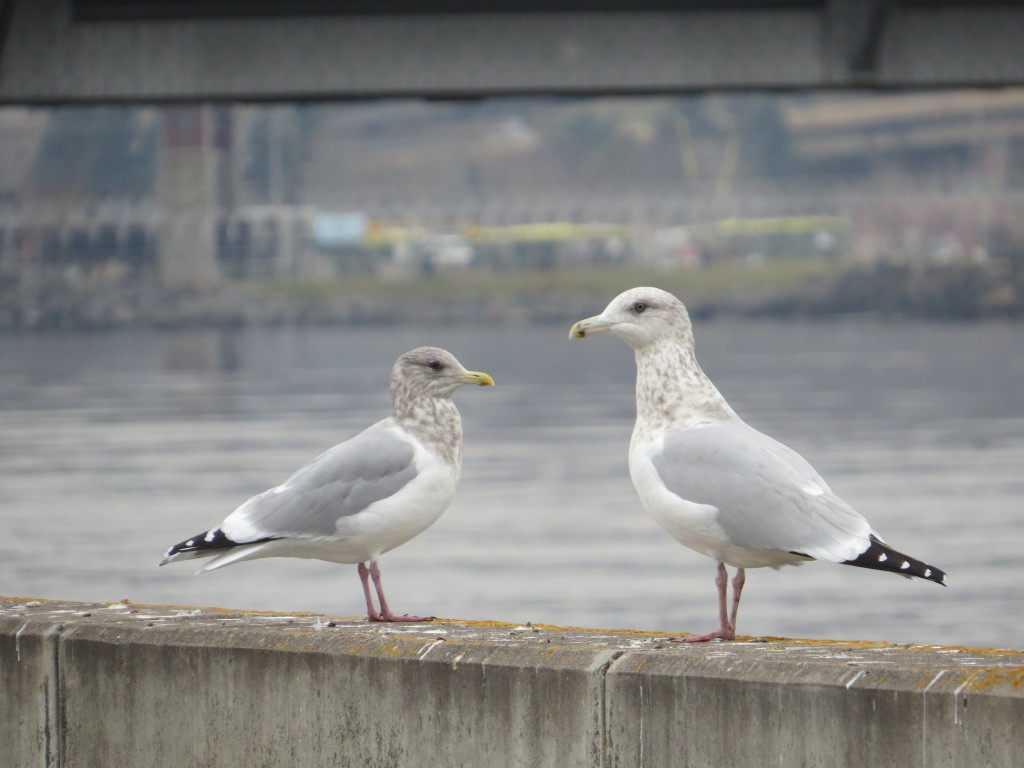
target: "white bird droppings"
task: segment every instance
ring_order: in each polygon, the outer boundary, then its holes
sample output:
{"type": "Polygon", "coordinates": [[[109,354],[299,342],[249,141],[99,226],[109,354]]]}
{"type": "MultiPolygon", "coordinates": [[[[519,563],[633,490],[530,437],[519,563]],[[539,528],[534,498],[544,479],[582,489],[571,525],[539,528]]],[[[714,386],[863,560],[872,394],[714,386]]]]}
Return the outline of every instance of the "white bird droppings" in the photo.
{"type": "Polygon", "coordinates": [[[845,688],[848,690],[860,679],[867,674],[867,670],[860,670],[845,684],[845,688]]]}

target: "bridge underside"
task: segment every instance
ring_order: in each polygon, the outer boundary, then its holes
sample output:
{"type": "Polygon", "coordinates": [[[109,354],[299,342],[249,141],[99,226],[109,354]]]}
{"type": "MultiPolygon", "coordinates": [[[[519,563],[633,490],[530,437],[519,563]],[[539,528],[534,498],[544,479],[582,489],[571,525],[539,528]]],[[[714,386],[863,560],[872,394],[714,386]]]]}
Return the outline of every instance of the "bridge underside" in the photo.
{"type": "MultiPolygon", "coordinates": [[[[588,95],[673,93],[728,89],[884,89],[1014,85],[1024,82],[1024,5],[1003,0],[490,0],[29,0],[0,0],[0,105],[47,105],[108,102],[164,104],[156,199],[162,214],[157,236],[138,243],[139,258],[157,263],[163,281],[205,283],[219,279],[216,219],[231,214],[232,202],[224,196],[230,131],[211,102],[333,100],[396,98],[472,99],[504,95],[588,95]]],[[[287,243],[294,239],[290,224],[278,233],[287,243]]],[[[287,257],[281,269],[294,270],[298,258],[287,257]]]]}
{"type": "Polygon", "coordinates": [[[386,97],[472,98],[505,94],[588,94],[676,92],[715,89],[884,88],[1009,85],[1024,81],[1024,52],[1019,32],[1024,26],[1024,6],[995,0],[550,0],[507,0],[501,3],[466,0],[377,0],[303,0],[299,2],[220,0],[0,0],[0,104],[126,101],[346,99],[386,97]]]}

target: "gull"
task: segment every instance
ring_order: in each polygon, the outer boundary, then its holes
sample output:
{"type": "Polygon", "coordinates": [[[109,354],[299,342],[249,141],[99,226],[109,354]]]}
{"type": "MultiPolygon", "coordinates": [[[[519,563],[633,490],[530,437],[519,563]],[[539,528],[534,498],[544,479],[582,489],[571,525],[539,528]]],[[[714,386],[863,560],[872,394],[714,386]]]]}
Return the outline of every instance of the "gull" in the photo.
{"type": "Polygon", "coordinates": [[[629,472],[641,502],[658,524],[682,544],[715,560],[718,592],[720,628],[714,632],[672,639],[689,642],[735,639],[737,611],[747,568],[792,566],[816,559],[922,578],[945,585],[945,572],[888,547],[859,512],[834,493],[808,462],[795,451],[749,426],[739,417],[697,363],[691,321],[681,300],[658,288],[642,287],[622,292],[599,315],[577,322],[570,331],[570,339],[612,333],[633,347],[637,366],[636,395],[637,415],[629,450],[629,472]],[[727,611],[728,564],[735,568],[731,609],[727,611]]]}
{"type": "Polygon", "coordinates": [[[369,622],[426,621],[430,618],[393,614],[386,601],[377,558],[418,535],[434,523],[452,502],[460,478],[462,447],[462,419],[450,396],[463,384],[494,385],[489,374],[466,370],[450,352],[434,347],[421,347],[400,355],[389,376],[393,413],[347,441],[327,450],[279,485],[247,500],[218,526],[170,547],[160,565],[181,560],[213,557],[198,573],[265,556],[311,558],[346,564],[357,564],[369,622]],[[380,608],[374,606],[368,582],[372,579],[380,608]]]}

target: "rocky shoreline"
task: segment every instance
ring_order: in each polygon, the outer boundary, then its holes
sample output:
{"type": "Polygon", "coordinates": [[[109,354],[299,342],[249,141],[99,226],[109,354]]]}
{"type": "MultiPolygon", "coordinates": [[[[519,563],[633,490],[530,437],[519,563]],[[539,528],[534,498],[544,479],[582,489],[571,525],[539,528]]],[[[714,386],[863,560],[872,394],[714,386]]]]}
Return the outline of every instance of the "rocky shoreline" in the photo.
{"type": "MultiPolygon", "coordinates": [[[[131,327],[179,328],[204,327],[425,324],[564,322],[588,313],[610,297],[591,292],[551,289],[538,292],[484,297],[460,295],[455,288],[447,299],[429,298],[347,294],[320,298],[294,298],[255,284],[233,284],[204,289],[159,287],[145,284],[108,284],[95,286],[52,281],[29,286],[0,285],[0,332],[56,330],[102,330],[131,327]]],[[[852,268],[832,279],[809,281],[796,290],[770,295],[739,291],[688,301],[692,313],[699,317],[722,316],[804,318],[863,314],[924,319],[966,321],[993,318],[1024,318],[1024,266],[1007,261],[984,264],[922,265],[881,264],[852,268]]]]}

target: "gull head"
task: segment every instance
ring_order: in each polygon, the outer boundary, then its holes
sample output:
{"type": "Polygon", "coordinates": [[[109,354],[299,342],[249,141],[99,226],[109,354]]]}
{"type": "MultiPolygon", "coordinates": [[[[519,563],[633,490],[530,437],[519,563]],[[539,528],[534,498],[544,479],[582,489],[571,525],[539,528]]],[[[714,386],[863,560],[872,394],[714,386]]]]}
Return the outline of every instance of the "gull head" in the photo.
{"type": "Polygon", "coordinates": [[[486,373],[467,370],[450,352],[436,347],[419,347],[400,356],[393,367],[390,380],[392,397],[450,397],[457,388],[465,384],[475,384],[481,386],[489,386],[494,384],[492,377],[486,373]]]}
{"type": "Polygon", "coordinates": [[[669,338],[675,338],[693,346],[692,328],[688,314],[682,302],[673,295],[660,289],[651,287],[639,287],[625,291],[613,299],[601,314],[580,321],[573,325],[570,331],[570,338],[584,338],[590,335],[610,333],[620,337],[636,350],[669,338]]]}

